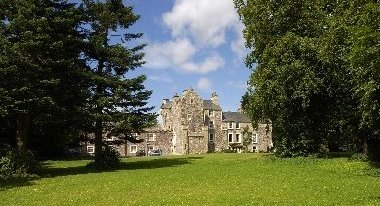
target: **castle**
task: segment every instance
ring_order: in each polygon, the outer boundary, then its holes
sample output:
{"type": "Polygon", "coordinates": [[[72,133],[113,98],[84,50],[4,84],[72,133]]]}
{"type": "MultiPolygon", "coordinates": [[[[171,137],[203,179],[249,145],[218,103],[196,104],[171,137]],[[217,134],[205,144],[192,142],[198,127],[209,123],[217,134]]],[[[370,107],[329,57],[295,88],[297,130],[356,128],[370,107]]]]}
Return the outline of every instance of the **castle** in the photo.
{"type": "MultiPolygon", "coordinates": [[[[116,149],[122,156],[135,156],[137,151],[142,150],[147,152],[155,150],[160,150],[163,155],[191,154],[211,152],[220,152],[227,149],[233,149],[238,152],[242,151],[257,152],[267,152],[272,145],[271,132],[271,125],[259,124],[257,130],[253,129],[251,122],[247,116],[242,111],[234,112],[223,112],[218,101],[218,95],[214,92],[209,100],[202,100],[200,96],[192,89],[186,89],[181,96],[175,95],[172,100],[164,99],[160,109],[160,113],[162,124],[148,129],[143,133],[139,134],[135,134],[136,139],[143,140],[141,143],[136,143],[128,142],[124,145],[117,146],[116,149]]],[[[86,147],[88,153],[94,152],[94,149],[91,145],[86,147]]]]}

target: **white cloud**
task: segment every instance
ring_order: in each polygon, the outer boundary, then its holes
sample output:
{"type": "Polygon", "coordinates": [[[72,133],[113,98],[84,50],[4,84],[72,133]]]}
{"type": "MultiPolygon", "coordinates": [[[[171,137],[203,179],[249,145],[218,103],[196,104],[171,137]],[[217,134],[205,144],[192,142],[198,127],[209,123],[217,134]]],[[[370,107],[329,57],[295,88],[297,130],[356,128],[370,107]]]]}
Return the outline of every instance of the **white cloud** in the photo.
{"type": "Polygon", "coordinates": [[[224,62],[222,58],[220,56],[216,55],[208,57],[201,63],[188,62],[184,64],[180,65],[181,69],[188,72],[199,73],[204,74],[213,71],[217,70],[219,68],[224,66],[224,62]]]}
{"type": "Polygon", "coordinates": [[[196,51],[196,49],[188,39],[184,38],[182,39],[177,39],[161,43],[154,43],[147,46],[146,53],[146,57],[147,63],[145,66],[149,68],[165,68],[169,67],[173,65],[179,65],[184,63],[193,57],[196,51]]]}
{"type": "Polygon", "coordinates": [[[197,84],[197,86],[200,90],[208,92],[211,91],[211,90],[213,87],[210,81],[209,80],[209,79],[203,77],[201,78],[200,78],[197,84]]]}
{"type": "Polygon", "coordinates": [[[148,79],[150,79],[154,81],[165,82],[169,83],[173,82],[173,80],[169,75],[162,73],[163,74],[155,75],[150,75],[149,74],[148,79]]]}
{"type": "Polygon", "coordinates": [[[237,59],[242,60],[245,53],[243,37],[241,33],[243,26],[239,20],[232,0],[175,0],[172,10],[162,15],[162,19],[165,26],[170,29],[172,40],[164,42],[156,42],[148,45],[146,49],[146,58],[147,64],[143,65],[148,68],[164,69],[169,68],[187,73],[192,73],[205,74],[217,70],[225,65],[224,61],[218,53],[217,47],[226,42],[226,36],[228,31],[232,31],[235,35],[235,39],[229,42],[231,51],[236,55],[237,59]],[[211,54],[206,56],[199,60],[200,54],[211,54]]]}
{"type": "Polygon", "coordinates": [[[199,45],[216,47],[225,42],[226,30],[231,27],[239,23],[238,17],[234,8],[233,0],[176,0],[173,8],[170,12],[163,14],[163,22],[171,31],[173,36],[176,37],[190,36],[199,45]]]}

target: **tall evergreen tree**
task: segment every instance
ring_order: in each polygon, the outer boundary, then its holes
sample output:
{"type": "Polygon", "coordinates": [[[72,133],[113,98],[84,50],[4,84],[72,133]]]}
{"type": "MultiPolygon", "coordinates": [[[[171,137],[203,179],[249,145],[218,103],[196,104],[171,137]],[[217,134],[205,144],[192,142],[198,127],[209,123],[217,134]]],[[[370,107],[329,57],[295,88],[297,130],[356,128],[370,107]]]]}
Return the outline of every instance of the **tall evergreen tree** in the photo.
{"type": "Polygon", "coordinates": [[[91,96],[89,99],[90,110],[93,115],[93,130],[95,134],[95,164],[102,168],[100,159],[104,148],[102,133],[109,132],[116,134],[124,134],[126,139],[131,137],[131,132],[140,132],[146,127],[151,125],[154,121],[156,116],[148,112],[154,108],[146,107],[147,101],[151,94],[151,91],[147,91],[143,84],[146,78],[145,76],[138,76],[134,78],[128,77],[127,72],[139,67],[144,63],[142,50],[145,45],[132,46],[136,43],[130,41],[141,37],[142,33],[131,33],[127,30],[140,18],[133,13],[132,7],[125,6],[121,0],[109,0],[103,1],[83,0],[82,8],[84,12],[84,18],[85,26],[90,28],[86,31],[88,45],[85,54],[93,76],[90,90],[91,96]]]}
{"type": "Polygon", "coordinates": [[[86,97],[85,62],[80,60],[81,36],[77,29],[81,20],[81,16],[77,8],[63,0],[1,0],[0,4],[1,8],[0,15],[1,20],[0,41],[0,116],[10,124],[15,123],[17,147],[20,151],[24,151],[27,146],[30,132],[32,126],[52,116],[69,115],[77,115],[75,111],[82,106],[86,97]]]}

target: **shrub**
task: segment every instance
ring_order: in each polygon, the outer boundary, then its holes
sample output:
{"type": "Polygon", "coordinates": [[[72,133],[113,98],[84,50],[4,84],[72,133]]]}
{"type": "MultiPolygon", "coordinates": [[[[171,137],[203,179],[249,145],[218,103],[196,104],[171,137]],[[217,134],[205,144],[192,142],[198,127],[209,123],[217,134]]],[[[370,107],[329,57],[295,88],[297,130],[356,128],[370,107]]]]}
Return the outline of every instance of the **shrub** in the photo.
{"type": "Polygon", "coordinates": [[[237,151],[230,149],[224,149],[220,152],[225,153],[234,153],[237,151]]]}
{"type": "Polygon", "coordinates": [[[364,161],[368,161],[368,156],[367,158],[364,154],[360,153],[356,153],[352,155],[350,159],[353,160],[364,161]]]}
{"type": "Polygon", "coordinates": [[[111,147],[106,145],[102,149],[102,151],[100,155],[95,157],[95,161],[90,162],[87,166],[87,168],[91,169],[102,170],[108,170],[115,169],[119,168],[120,164],[119,153],[116,151],[111,147]]]}
{"type": "Polygon", "coordinates": [[[0,179],[7,180],[13,177],[27,177],[36,175],[40,170],[41,169],[41,165],[37,160],[34,155],[31,151],[21,152],[21,153],[16,150],[10,150],[6,156],[1,158],[0,163],[0,179]]]}
{"type": "Polygon", "coordinates": [[[6,157],[2,157],[0,160],[0,180],[7,180],[11,178],[14,170],[14,165],[11,161],[10,158],[6,157]]]}

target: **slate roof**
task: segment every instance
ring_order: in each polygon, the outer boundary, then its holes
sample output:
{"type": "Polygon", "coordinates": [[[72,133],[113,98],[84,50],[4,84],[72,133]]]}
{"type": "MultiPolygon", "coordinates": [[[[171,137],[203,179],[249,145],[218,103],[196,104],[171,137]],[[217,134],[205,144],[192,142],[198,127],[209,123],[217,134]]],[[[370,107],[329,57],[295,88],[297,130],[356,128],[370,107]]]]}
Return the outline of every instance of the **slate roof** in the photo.
{"type": "MultiPolygon", "coordinates": [[[[218,111],[222,110],[220,106],[215,104],[210,100],[203,100],[203,109],[212,110],[220,110],[218,111]]],[[[165,104],[162,104],[160,108],[163,109],[170,109],[172,107],[173,101],[169,101],[165,104]]]]}
{"type": "Polygon", "coordinates": [[[203,109],[212,110],[222,110],[220,106],[215,104],[210,100],[203,100],[203,109]]]}
{"type": "Polygon", "coordinates": [[[172,103],[172,101],[168,101],[166,104],[162,104],[161,107],[161,109],[170,109],[172,106],[173,101],[172,103]]]}
{"type": "Polygon", "coordinates": [[[247,115],[243,113],[237,112],[223,112],[222,115],[222,121],[225,122],[233,122],[246,123],[250,123],[251,121],[247,115]]]}

